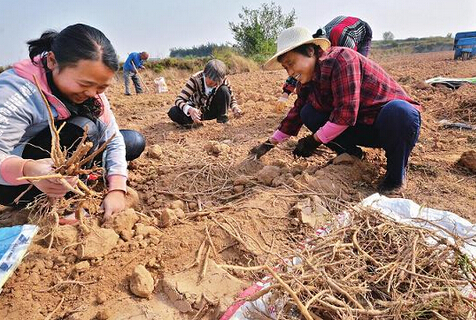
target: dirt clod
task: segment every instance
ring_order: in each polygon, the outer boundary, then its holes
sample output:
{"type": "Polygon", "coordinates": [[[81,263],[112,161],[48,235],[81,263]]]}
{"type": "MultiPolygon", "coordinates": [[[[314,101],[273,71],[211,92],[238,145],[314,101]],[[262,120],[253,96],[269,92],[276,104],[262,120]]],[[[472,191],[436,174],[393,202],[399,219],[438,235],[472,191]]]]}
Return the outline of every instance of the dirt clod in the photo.
{"type": "Polygon", "coordinates": [[[127,187],[126,199],[126,203],[125,207],[127,208],[131,208],[137,210],[139,210],[140,206],[140,200],[138,192],[134,189],[130,187],[127,187]]]}
{"type": "Polygon", "coordinates": [[[107,295],[103,292],[99,292],[96,297],[96,301],[98,305],[104,304],[107,300],[107,295]]]}
{"type": "Polygon", "coordinates": [[[83,259],[93,259],[107,255],[116,245],[119,238],[119,236],[114,230],[110,229],[98,228],[94,228],[90,234],[85,238],[82,245],[78,246],[78,258],[83,259]]]}
{"type": "Polygon", "coordinates": [[[110,319],[111,315],[111,311],[107,309],[103,309],[103,310],[98,311],[96,315],[95,319],[100,320],[105,320],[110,319]]]}
{"type": "Polygon", "coordinates": [[[55,230],[53,237],[54,235],[53,247],[57,248],[62,250],[64,247],[75,243],[78,242],[77,239],[78,235],[78,231],[76,227],[71,225],[65,225],[57,228],[56,232],[55,230]]]}
{"type": "Polygon", "coordinates": [[[275,166],[265,166],[256,175],[259,181],[264,184],[269,186],[271,185],[273,180],[281,174],[281,170],[279,167],[275,166]]]}
{"type": "Polygon", "coordinates": [[[356,158],[352,156],[347,153],[344,153],[340,155],[333,159],[332,163],[335,165],[342,165],[353,164],[357,158],[356,158]]]}
{"type": "Polygon", "coordinates": [[[472,151],[467,151],[462,154],[460,160],[459,158],[459,163],[463,166],[469,169],[474,172],[476,172],[476,151],[470,150],[472,151]]]}
{"type": "Polygon", "coordinates": [[[89,269],[90,267],[90,263],[87,261],[82,261],[78,263],[77,263],[74,268],[75,272],[80,273],[85,271],[89,269]]]}
{"type": "Polygon", "coordinates": [[[143,265],[137,265],[134,270],[130,278],[130,288],[133,294],[140,297],[148,298],[151,294],[154,288],[154,281],[151,275],[143,265]]]}
{"type": "Polygon", "coordinates": [[[132,230],[135,224],[139,220],[139,216],[136,213],[134,209],[130,208],[117,214],[113,216],[113,220],[110,224],[113,229],[119,234],[120,234],[121,238],[127,241],[131,239],[132,235],[132,230]]]}
{"type": "Polygon", "coordinates": [[[185,206],[184,202],[181,200],[174,200],[176,201],[172,201],[169,206],[172,209],[178,209],[176,208],[183,210],[184,210],[185,206]]]}
{"type": "Polygon", "coordinates": [[[162,148],[158,145],[153,145],[149,147],[147,154],[150,158],[158,160],[162,157],[162,148]]]}
{"type": "Polygon", "coordinates": [[[204,147],[205,151],[206,151],[211,154],[216,155],[226,154],[229,153],[230,149],[230,146],[224,143],[222,143],[215,141],[209,141],[204,147]]]}

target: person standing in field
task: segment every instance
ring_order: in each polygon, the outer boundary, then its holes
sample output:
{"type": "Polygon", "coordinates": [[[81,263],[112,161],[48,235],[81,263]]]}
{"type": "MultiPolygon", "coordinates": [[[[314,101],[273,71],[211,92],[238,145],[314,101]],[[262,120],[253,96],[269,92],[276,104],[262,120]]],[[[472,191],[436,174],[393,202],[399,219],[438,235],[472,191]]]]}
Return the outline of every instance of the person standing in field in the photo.
{"type": "MultiPolygon", "coordinates": [[[[368,23],[356,17],[344,16],[338,16],[331,21],[322,28],[318,28],[316,32],[312,36],[315,38],[327,38],[330,42],[331,46],[336,46],[347,47],[352,49],[367,57],[370,51],[372,36],[372,30],[368,23]]],[[[289,97],[294,91],[299,80],[289,76],[283,86],[282,96],[277,100],[282,103],[285,103],[289,97]]]]}
{"type": "Polygon", "coordinates": [[[144,63],[149,57],[149,53],[145,52],[134,52],[129,55],[125,62],[123,66],[123,73],[125,88],[125,95],[130,96],[131,94],[129,90],[129,83],[131,78],[134,85],[136,93],[139,94],[143,93],[143,88],[142,88],[138,74],[139,70],[145,69],[144,63]]]}

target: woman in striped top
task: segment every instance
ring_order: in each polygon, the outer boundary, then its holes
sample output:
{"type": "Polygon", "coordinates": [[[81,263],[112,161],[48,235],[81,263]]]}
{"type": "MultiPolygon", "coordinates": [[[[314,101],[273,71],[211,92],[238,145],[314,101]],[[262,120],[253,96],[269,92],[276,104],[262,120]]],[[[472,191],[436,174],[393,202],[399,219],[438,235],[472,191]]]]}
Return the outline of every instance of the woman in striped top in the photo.
{"type": "Polygon", "coordinates": [[[169,110],[168,115],[171,120],[187,128],[191,128],[195,125],[201,125],[202,121],[216,119],[218,123],[224,123],[228,122],[228,111],[230,108],[236,117],[242,114],[239,108],[228,80],[226,77],[226,66],[221,60],[213,59],[208,62],[203,70],[191,76],[180,93],[176,98],[174,106],[169,110]]]}

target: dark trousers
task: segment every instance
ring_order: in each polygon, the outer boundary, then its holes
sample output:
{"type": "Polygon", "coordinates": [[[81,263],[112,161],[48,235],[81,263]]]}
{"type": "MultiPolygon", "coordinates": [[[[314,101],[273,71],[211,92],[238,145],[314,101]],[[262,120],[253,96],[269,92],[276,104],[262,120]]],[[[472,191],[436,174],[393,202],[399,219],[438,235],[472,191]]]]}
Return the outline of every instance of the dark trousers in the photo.
{"type": "MultiPolygon", "coordinates": [[[[388,182],[396,184],[401,184],[405,176],[405,170],[408,163],[409,156],[418,139],[421,122],[419,111],[408,102],[401,100],[393,100],[384,105],[378,115],[373,125],[356,124],[355,126],[348,127],[345,131],[333,140],[326,144],[331,149],[337,152],[338,154],[346,152],[354,155],[357,146],[362,146],[376,148],[384,148],[387,160],[387,173],[385,178],[388,182]]],[[[312,105],[305,105],[301,111],[300,116],[304,124],[314,133],[328,121],[330,114],[318,112],[312,105]]]]}
{"type": "MultiPolygon", "coordinates": [[[[202,116],[201,120],[208,120],[217,119],[217,123],[224,123],[228,121],[228,117],[227,112],[230,106],[231,102],[231,96],[230,91],[228,87],[223,85],[218,88],[216,93],[212,100],[208,109],[202,110],[202,116]]],[[[190,116],[184,114],[184,113],[178,106],[173,106],[168,113],[169,118],[173,121],[181,125],[190,125],[194,123],[190,116]]]]}
{"type": "MultiPolygon", "coordinates": [[[[91,152],[97,148],[102,134],[95,123],[90,119],[82,117],[75,117],[67,120],[65,125],[60,132],[60,146],[68,148],[71,155],[77,147],[87,125],[88,131],[88,136],[87,140],[93,142],[93,147],[91,152]]],[[[49,128],[46,128],[33,138],[26,144],[21,158],[28,159],[42,159],[50,157],[51,141],[51,136],[49,128]]],[[[126,160],[132,160],[140,156],[145,147],[145,138],[139,133],[132,130],[121,130],[126,144],[126,160]]],[[[29,185],[10,186],[4,185],[0,185],[0,204],[5,205],[13,205],[14,199],[27,189],[29,185]]],[[[23,206],[32,201],[34,197],[42,192],[33,186],[21,199],[19,205],[23,206]]],[[[100,162],[101,156],[95,158],[100,162]]],[[[61,124],[57,122],[57,127],[61,124]]]]}

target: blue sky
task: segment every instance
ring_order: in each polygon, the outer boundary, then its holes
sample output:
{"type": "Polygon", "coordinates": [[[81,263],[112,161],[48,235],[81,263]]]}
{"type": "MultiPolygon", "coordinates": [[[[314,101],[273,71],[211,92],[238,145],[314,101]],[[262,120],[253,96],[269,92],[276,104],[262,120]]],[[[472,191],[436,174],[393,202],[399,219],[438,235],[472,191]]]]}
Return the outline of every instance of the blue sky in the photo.
{"type": "MultiPolygon", "coordinates": [[[[126,57],[128,52],[146,50],[154,57],[167,57],[171,47],[189,47],[206,43],[233,43],[233,37],[227,22],[239,22],[238,15],[243,7],[257,8],[264,1],[248,0],[204,0],[200,1],[184,0],[136,0],[132,1],[112,0],[64,0],[18,0],[14,1],[0,0],[0,65],[5,65],[27,57],[26,41],[40,36],[42,32],[48,29],[60,30],[68,25],[80,22],[89,24],[102,30],[112,42],[122,60],[126,57]]],[[[294,8],[297,15],[296,24],[307,27],[312,30],[325,24],[337,15],[347,15],[359,17],[368,22],[373,29],[374,39],[381,39],[384,31],[390,31],[399,39],[411,37],[440,36],[461,31],[476,30],[476,0],[343,0],[324,1],[320,0],[274,0],[286,13],[294,8]]]]}

